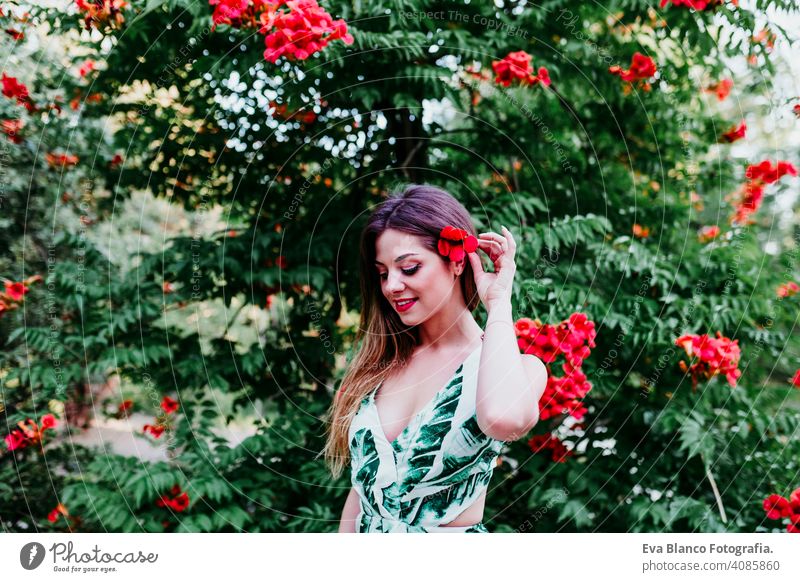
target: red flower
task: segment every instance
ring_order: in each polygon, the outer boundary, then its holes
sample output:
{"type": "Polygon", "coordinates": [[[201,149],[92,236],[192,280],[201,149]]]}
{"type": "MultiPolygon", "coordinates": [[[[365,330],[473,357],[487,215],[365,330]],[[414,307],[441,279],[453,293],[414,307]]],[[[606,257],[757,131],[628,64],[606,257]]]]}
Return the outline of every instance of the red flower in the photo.
{"type": "Polygon", "coordinates": [[[544,453],[550,450],[552,462],[566,462],[567,458],[574,455],[573,451],[567,449],[565,445],[556,437],[549,433],[541,435],[536,435],[529,439],[528,444],[529,448],[535,453],[544,453]]]}
{"type": "Polygon", "coordinates": [[[634,236],[638,238],[642,238],[643,239],[649,237],[650,233],[649,227],[643,226],[637,223],[634,223],[632,231],[634,236]]]}
{"type": "Polygon", "coordinates": [[[27,87],[23,84],[18,82],[17,78],[8,76],[3,72],[1,81],[2,83],[2,94],[9,98],[16,98],[19,104],[23,104],[29,100],[29,93],[27,87]]]}
{"type": "Polygon", "coordinates": [[[619,75],[622,80],[627,82],[644,81],[653,77],[657,70],[656,64],[653,59],[637,52],[632,57],[630,68],[624,71],[621,67],[615,65],[609,68],[609,72],[613,74],[619,75]]]}
{"type": "Polygon", "coordinates": [[[792,492],[788,501],[788,509],[784,509],[785,517],[788,517],[789,521],[787,525],[787,531],[790,533],[800,533],[800,487],[792,492]]]}
{"type": "Polygon", "coordinates": [[[652,58],[649,57],[637,52],[633,55],[631,65],[627,75],[621,74],[622,79],[630,81],[633,80],[647,79],[651,77],[656,73],[657,69],[656,65],[652,58]]]}
{"type": "Polygon", "coordinates": [[[164,397],[161,403],[161,408],[168,414],[174,413],[179,407],[179,403],[173,399],[168,396],[164,396],[164,397]]]}
{"type": "Polygon", "coordinates": [[[170,507],[176,511],[181,512],[188,508],[189,504],[189,498],[187,493],[184,492],[179,495],[171,500],[170,507]]]}
{"type": "Polygon", "coordinates": [[[791,383],[796,387],[800,388],[800,369],[798,369],[795,373],[792,379],[791,383]]]}
{"type": "Polygon", "coordinates": [[[15,282],[5,281],[5,293],[8,297],[14,301],[20,301],[23,297],[28,291],[28,287],[21,282],[15,282]]]}
{"type": "Polygon", "coordinates": [[[548,366],[548,380],[539,407],[540,420],[545,420],[563,414],[569,414],[580,421],[587,410],[581,401],[592,388],[581,368],[583,362],[590,354],[590,348],[595,347],[595,334],[594,323],[581,313],[572,313],[568,319],[557,325],[541,324],[538,320],[532,321],[526,318],[520,319],[515,325],[519,349],[524,353],[536,355],[548,366]],[[561,367],[566,376],[558,377],[552,374],[549,366],[562,354],[566,360],[561,367]]]}
{"type": "Polygon", "coordinates": [[[733,81],[730,79],[724,79],[716,83],[705,88],[704,92],[715,93],[719,101],[724,101],[728,97],[733,86],[733,81]]]}
{"type": "Polygon", "coordinates": [[[731,218],[732,223],[745,223],[749,221],[750,215],[756,212],[760,206],[766,185],[772,184],[786,175],[798,176],[797,169],[790,163],[786,161],[779,161],[774,166],[770,160],[765,160],[757,164],[748,166],[745,173],[747,181],[735,196],[738,200],[735,205],[735,213],[731,218]]]}
{"type": "Polygon", "coordinates": [[[789,515],[789,501],[785,498],[776,494],[772,494],[763,500],[763,506],[769,519],[780,519],[789,515]]]}
{"type": "Polygon", "coordinates": [[[538,70],[538,81],[547,86],[551,86],[551,80],[549,75],[549,71],[544,67],[540,67],[538,70]]]}
{"type": "Polygon", "coordinates": [[[749,180],[756,181],[760,181],[766,184],[771,184],[777,181],[785,175],[798,176],[797,169],[791,163],[784,161],[778,161],[776,165],[773,165],[770,160],[764,160],[758,164],[748,166],[745,173],[745,177],[749,180]]]}
{"type": "Polygon", "coordinates": [[[53,428],[56,426],[57,422],[55,418],[52,414],[45,414],[42,418],[41,426],[42,430],[53,428]]]}
{"type": "Polygon", "coordinates": [[[260,14],[261,26],[259,32],[266,35],[264,58],[273,64],[282,56],[290,60],[305,60],[314,53],[325,48],[330,41],[341,40],[347,45],[353,44],[354,38],[347,31],[347,25],[343,19],[335,20],[314,0],[294,0],[285,3],[290,8],[289,12],[277,10],[284,3],[279,0],[260,14]]]}
{"type": "Polygon", "coordinates": [[[777,297],[785,297],[792,296],[796,294],[800,291],[800,285],[794,282],[789,282],[781,285],[777,289],[777,297]]]}
{"type": "Polygon", "coordinates": [[[719,374],[724,374],[729,384],[735,387],[737,379],[742,375],[738,365],[740,357],[740,349],[738,345],[738,340],[732,340],[722,336],[721,332],[717,331],[715,339],[706,334],[700,335],[687,334],[676,339],[675,344],[683,348],[689,357],[698,359],[690,368],[684,361],[679,361],[679,366],[684,373],[688,371],[692,374],[693,389],[695,389],[700,376],[710,379],[719,374]]]}
{"type": "Polygon", "coordinates": [[[189,498],[187,492],[181,492],[180,486],[176,484],[171,489],[168,496],[162,494],[156,502],[156,506],[163,507],[167,506],[178,512],[181,512],[188,508],[189,504],[189,498]]]}
{"type": "Polygon", "coordinates": [[[5,437],[5,441],[7,446],[7,451],[12,451],[25,446],[26,440],[25,436],[22,432],[18,430],[14,430],[5,437]]]}
{"type": "MultiPolygon", "coordinates": [[[[714,7],[723,4],[724,0],[661,0],[660,8],[663,8],[669,4],[677,7],[684,6],[699,11],[703,11],[710,7],[714,7]]],[[[737,5],[737,0],[734,0],[732,4],[737,5]]]]}
{"type": "Polygon", "coordinates": [[[512,82],[517,81],[524,85],[534,85],[540,82],[548,87],[551,83],[548,70],[544,67],[538,68],[538,76],[533,74],[533,69],[531,63],[531,55],[524,51],[520,51],[512,52],[502,59],[498,61],[493,61],[492,68],[495,73],[495,82],[506,87],[510,86],[512,82]]]}
{"type": "Polygon", "coordinates": [[[745,137],[746,125],[744,121],[737,127],[733,127],[727,132],[722,135],[723,140],[727,142],[732,143],[740,139],[745,137]]]}
{"type": "Polygon", "coordinates": [[[46,153],[46,160],[51,167],[59,167],[64,168],[76,165],[79,161],[77,156],[70,154],[64,154],[46,153]]]}
{"type": "Polygon", "coordinates": [[[288,267],[288,263],[285,257],[281,255],[277,258],[276,262],[277,266],[281,269],[285,269],[288,267]]]}
{"type": "Polygon", "coordinates": [[[84,24],[86,29],[90,30],[93,24],[98,28],[101,25],[107,25],[113,28],[119,28],[125,20],[121,10],[128,4],[123,0],[74,0],[79,10],[84,12],[84,24]]]}
{"type": "Polygon", "coordinates": [[[212,17],[213,24],[211,29],[214,30],[218,24],[227,24],[240,28],[245,25],[256,26],[255,14],[261,10],[276,8],[281,2],[264,2],[260,0],[256,0],[252,2],[249,0],[209,0],[209,4],[215,7],[212,17]]]}
{"type": "Polygon", "coordinates": [[[719,236],[720,232],[720,227],[716,225],[711,225],[702,227],[698,234],[698,239],[700,243],[705,243],[709,242],[719,236]]]}
{"type": "Polygon", "coordinates": [[[118,415],[122,415],[130,411],[133,405],[133,401],[129,399],[126,399],[119,404],[118,409],[118,415]]]}
{"type": "Polygon", "coordinates": [[[793,111],[795,115],[799,118],[800,118],[800,104],[797,104],[793,106],[793,111]]]}
{"type": "Polygon", "coordinates": [[[437,248],[441,255],[449,257],[450,260],[456,262],[464,258],[466,253],[471,253],[476,251],[478,247],[478,241],[476,237],[470,234],[465,230],[448,225],[441,230],[437,248]]]}
{"type": "Polygon", "coordinates": [[[165,428],[163,425],[158,424],[154,426],[152,425],[146,424],[142,427],[145,433],[150,432],[157,440],[161,436],[165,428]]]}
{"type": "Polygon", "coordinates": [[[68,518],[69,514],[66,508],[62,503],[58,503],[56,507],[49,513],[47,518],[51,523],[55,523],[58,519],[58,515],[63,515],[68,518]]]}
{"type": "Polygon", "coordinates": [[[24,33],[20,31],[18,31],[12,28],[7,28],[6,27],[5,32],[12,37],[15,41],[19,41],[23,39],[24,37],[24,33]]]}
{"type": "Polygon", "coordinates": [[[80,77],[84,77],[90,72],[95,70],[95,62],[91,59],[87,59],[80,65],[78,73],[80,77]]]}
{"type": "Polygon", "coordinates": [[[530,63],[532,56],[524,51],[517,51],[510,53],[501,60],[492,62],[492,67],[496,75],[495,82],[508,87],[515,80],[526,82],[532,74],[532,68],[530,63]]]}
{"type": "Polygon", "coordinates": [[[42,417],[42,423],[39,427],[36,422],[30,418],[25,421],[20,421],[16,424],[19,428],[14,430],[5,437],[7,448],[10,451],[26,447],[40,442],[44,431],[48,429],[52,429],[56,424],[55,418],[51,414],[47,414],[42,417]]]}
{"type": "Polygon", "coordinates": [[[173,292],[174,292],[174,288],[173,283],[172,283],[168,281],[164,281],[162,284],[162,292],[165,294],[169,294],[173,292]]]}
{"type": "Polygon", "coordinates": [[[752,214],[756,212],[760,206],[763,198],[765,187],[761,182],[748,182],[741,187],[739,192],[736,196],[739,198],[739,202],[735,205],[735,213],[731,218],[731,223],[747,223],[752,222],[749,218],[752,214]]]}
{"type": "Polygon", "coordinates": [[[536,322],[528,318],[523,317],[519,319],[514,323],[515,331],[518,336],[526,337],[530,336],[533,330],[537,329],[536,322]]]}
{"type": "MultiPolygon", "coordinates": [[[[304,124],[309,124],[314,122],[317,118],[317,114],[307,106],[295,111],[290,111],[286,105],[270,101],[269,106],[275,110],[271,114],[275,117],[283,119],[292,119],[304,124]]],[[[328,187],[332,186],[332,180],[326,177],[323,182],[328,187]]],[[[285,183],[290,184],[291,180],[288,176],[285,183]]],[[[316,181],[319,182],[320,176],[317,176],[316,181]]],[[[280,180],[280,177],[276,177],[276,180],[280,180]]]]}
{"type": "Polygon", "coordinates": [[[17,144],[23,141],[19,133],[24,124],[23,120],[19,119],[12,120],[3,120],[0,123],[0,130],[7,135],[10,141],[17,144]]]}

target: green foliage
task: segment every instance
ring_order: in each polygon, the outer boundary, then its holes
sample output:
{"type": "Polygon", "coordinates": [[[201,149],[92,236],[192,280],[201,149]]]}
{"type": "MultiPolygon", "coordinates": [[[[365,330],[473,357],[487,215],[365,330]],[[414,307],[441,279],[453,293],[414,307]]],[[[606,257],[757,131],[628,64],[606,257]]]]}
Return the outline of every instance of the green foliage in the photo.
{"type": "Polygon", "coordinates": [[[772,199],[768,195],[753,226],[730,228],[723,196],[741,184],[745,163],[714,142],[731,123],[701,88],[726,76],[729,59],[753,53],[767,81],[736,84],[736,91],[769,97],[770,55],[749,40],[766,8],[792,8],[791,3],[758,1],[752,12],[727,5],[703,13],[636,0],[597,4],[550,0],[534,5],[416,1],[328,2],[324,8],[347,21],[355,43],[334,42],[307,61],[268,64],[261,35],[223,25],[210,32],[212,7],[192,0],[152,0],[132,4],[120,30],[80,35],[82,20],[53,9],[33,11],[29,31],[46,23],[64,50],[32,48],[12,62],[38,104],[78,98],[79,110],[29,114],[8,98],[0,102],[3,119],[25,116],[26,143],[4,143],[7,204],[0,219],[0,270],[14,281],[37,272],[45,279],[25,297],[24,309],[0,315],[0,414],[9,428],[48,409],[78,431],[66,410],[87,399],[86,387],[118,376],[136,392],[137,408],[155,416],[164,394],[181,402],[161,439],[137,435],[167,449],[166,461],[145,461],[97,449],[66,446],[68,432],[37,448],[0,453],[0,520],[5,531],[336,531],[349,476],[333,481],[317,454],[323,446],[325,413],[342,372],[341,353],[351,358],[360,294],[354,251],[366,214],[394,185],[408,181],[436,183],[465,203],[481,232],[510,226],[519,244],[514,314],[554,324],[583,311],[597,326],[597,345],[584,367],[591,384],[585,426],[569,428],[562,417],[539,423],[534,432],[558,430],[575,454],[562,464],[531,453],[524,438],[509,445],[495,474],[484,520],[493,531],[768,531],[760,501],[771,492],[788,493],[798,469],[797,405],[787,381],[797,366],[793,327],[798,297],[775,298],[775,286],[797,277],[797,259],[788,243],[775,255],[763,251],[772,199]],[[113,234],[119,202],[144,189],[193,213],[222,205],[227,229],[207,235],[167,235],[159,252],[132,250],[124,269],[84,233],[105,224],[113,234]],[[718,377],[694,389],[677,364],[689,358],[674,343],[681,334],[717,332],[740,341],[743,376],[734,389],[718,377]],[[520,49],[550,71],[552,87],[503,87],[492,83],[491,62],[520,49]],[[609,65],[627,66],[636,50],[652,56],[660,67],[652,90],[626,90],[609,65]],[[278,303],[256,342],[243,347],[229,332],[243,308],[264,307],[268,297],[278,303]],[[190,321],[212,300],[231,310],[224,329],[206,339],[190,321]],[[81,160],[74,169],[50,168],[36,151],[60,151],[65,143],[81,160]],[[189,495],[190,507],[178,513],[155,503],[176,484],[189,495]],[[719,223],[727,235],[708,245],[697,242],[697,228],[719,223]],[[241,441],[227,434],[237,417],[257,418],[241,441]],[[103,63],[86,80],[73,72],[87,56],[103,63]],[[452,117],[424,114],[432,102],[452,105],[452,117]],[[51,525],[45,517],[60,501],[71,514],[51,525]],[[479,84],[463,68],[479,64],[490,82],[479,84]],[[231,413],[221,413],[214,394],[230,396],[231,413]],[[651,227],[649,238],[633,237],[633,223],[651,227]],[[419,13],[440,10],[456,18],[419,18],[419,13]],[[727,26],[742,33],[727,40],[727,26]],[[123,163],[108,164],[121,151],[123,163]]]}

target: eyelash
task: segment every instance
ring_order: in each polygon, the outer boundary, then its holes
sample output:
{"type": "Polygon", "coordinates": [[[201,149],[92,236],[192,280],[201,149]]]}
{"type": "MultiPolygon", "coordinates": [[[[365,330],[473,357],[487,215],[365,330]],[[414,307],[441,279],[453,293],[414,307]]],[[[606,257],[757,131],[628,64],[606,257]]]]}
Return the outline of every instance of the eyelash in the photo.
{"type": "MultiPolygon", "coordinates": [[[[414,274],[420,267],[420,265],[418,265],[410,269],[401,269],[404,274],[409,276],[414,274]]],[[[381,273],[383,274],[379,274],[380,279],[384,280],[387,275],[387,273],[381,273]]]]}

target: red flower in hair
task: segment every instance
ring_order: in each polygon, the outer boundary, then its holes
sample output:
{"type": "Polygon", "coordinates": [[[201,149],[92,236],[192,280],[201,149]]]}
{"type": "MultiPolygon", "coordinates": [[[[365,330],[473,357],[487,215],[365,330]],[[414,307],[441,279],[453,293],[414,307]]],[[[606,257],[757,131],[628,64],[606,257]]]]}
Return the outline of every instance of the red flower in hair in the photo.
{"type": "Polygon", "coordinates": [[[478,241],[476,237],[471,235],[465,230],[448,225],[443,228],[440,233],[440,238],[438,242],[438,250],[441,255],[446,256],[452,261],[458,261],[464,258],[467,253],[471,253],[476,251],[478,247],[478,241]]]}

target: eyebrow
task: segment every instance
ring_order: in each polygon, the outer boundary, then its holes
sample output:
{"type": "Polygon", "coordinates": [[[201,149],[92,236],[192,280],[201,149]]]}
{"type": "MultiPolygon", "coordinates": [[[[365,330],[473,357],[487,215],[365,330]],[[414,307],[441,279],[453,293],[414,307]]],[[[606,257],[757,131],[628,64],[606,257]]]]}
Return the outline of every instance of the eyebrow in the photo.
{"type": "MultiPolygon", "coordinates": [[[[394,261],[395,263],[399,262],[405,258],[409,256],[415,256],[418,254],[416,253],[407,253],[397,257],[394,261]]],[[[376,260],[374,263],[384,265],[381,262],[376,260]]]]}

